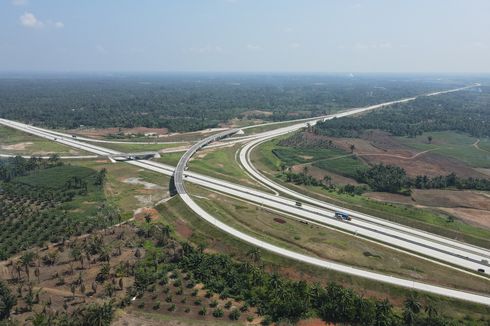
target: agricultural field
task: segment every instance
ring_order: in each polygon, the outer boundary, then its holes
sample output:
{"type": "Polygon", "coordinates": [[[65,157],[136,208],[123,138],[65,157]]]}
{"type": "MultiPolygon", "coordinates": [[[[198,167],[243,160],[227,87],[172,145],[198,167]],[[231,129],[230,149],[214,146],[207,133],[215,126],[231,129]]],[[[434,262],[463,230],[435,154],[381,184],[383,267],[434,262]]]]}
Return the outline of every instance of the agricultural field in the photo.
{"type": "Polygon", "coordinates": [[[481,139],[464,134],[451,131],[445,131],[443,132],[427,132],[414,138],[400,137],[396,137],[401,143],[415,149],[423,151],[430,151],[452,159],[461,161],[473,168],[490,168],[490,152],[485,149],[490,144],[490,140],[486,138],[481,139]],[[428,137],[431,137],[431,142],[428,141],[428,137]]]}
{"type": "Polygon", "coordinates": [[[48,156],[55,153],[61,156],[88,155],[86,152],[59,144],[50,140],[41,138],[10,128],[0,125],[0,154],[20,155],[31,156],[48,156]]]}
{"type": "Polygon", "coordinates": [[[43,245],[49,242],[57,242],[74,234],[79,235],[90,232],[117,222],[119,218],[116,209],[107,203],[102,187],[95,184],[97,170],[66,165],[33,171],[24,176],[19,176],[1,184],[0,219],[0,255],[4,259],[20,251],[35,245],[43,245]]]}
{"type": "MultiPolygon", "coordinates": [[[[253,252],[253,247],[230,236],[218,230],[194,214],[180,199],[176,197],[158,207],[163,222],[174,225],[175,238],[198,244],[205,248],[205,252],[214,253],[223,253],[243,261],[247,259],[248,253],[253,252]]],[[[312,266],[306,266],[293,260],[288,259],[262,251],[260,255],[260,259],[264,270],[282,275],[293,280],[304,280],[309,283],[315,283],[324,284],[328,282],[335,282],[355,291],[364,293],[368,296],[382,299],[387,298],[397,306],[401,305],[404,299],[410,292],[406,290],[388,285],[354,277],[312,266]]],[[[479,320],[488,313],[486,307],[465,303],[431,295],[420,294],[419,299],[425,302],[431,302],[436,305],[440,314],[458,319],[479,320]]],[[[216,206],[212,203],[208,203],[207,206],[212,205],[209,212],[223,212],[220,205],[216,206]]],[[[240,208],[243,204],[239,202],[236,215],[242,215],[244,210],[240,208]]],[[[290,219],[281,217],[287,221],[287,225],[291,225],[290,219]]],[[[193,325],[190,321],[188,325],[193,325]]],[[[275,222],[271,223],[280,224],[275,222]]]]}
{"type": "MultiPolygon", "coordinates": [[[[281,174],[281,165],[287,163],[305,162],[305,157],[317,157],[323,152],[323,148],[316,151],[302,147],[293,147],[286,150],[287,155],[282,156],[286,161],[282,162],[279,155],[274,155],[275,150],[283,148],[277,144],[283,139],[273,140],[260,145],[252,153],[252,161],[263,173],[273,178],[278,182],[299,192],[304,193],[335,204],[404,224],[453,238],[457,238],[484,247],[490,248],[490,230],[472,222],[465,216],[458,218],[462,211],[442,209],[429,206],[424,209],[422,204],[414,207],[417,202],[414,196],[402,196],[405,198],[402,202],[398,196],[396,201],[390,203],[390,200],[386,200],[386,196],[378,199],[371,193],[361,195],[341,194],[335,191],[324,189],[324,187],[308,186],[285,182],[281,174]]],[[[325,174],[331,176],[332,183],[347,184],[356,184],[355,180],[341,176],[335,170],[335,165],[329,164],[334,160],[324,160],[325,164],[320,171],[314,170],[320,166],[314,163],[306,172],[321,180],[325,174]]],[[[347,148],[350,140],[341,139],[337,140],[332,138],[334,144],[339,148],[347,148]]],[[[366,158],[357,153],[359,159],[355,160],[361,164],[372,163],[371,158],[366,158]]],[[[480,210],[480,219],[484,219],[486,210],[480,210]]],[[[361,143],[357,142],[355,146],[361,151],[361,143]]],[[[301,168],[293,172],[303,173],[303,169],[301,168]]],[[[465,167],[466,171],[472,171],[471,167],[465,167]]],[[[435,200],[432,204],[438,204],[435,200]]],[[[474,207],[478,209],[479,205],[474,207]]]]}

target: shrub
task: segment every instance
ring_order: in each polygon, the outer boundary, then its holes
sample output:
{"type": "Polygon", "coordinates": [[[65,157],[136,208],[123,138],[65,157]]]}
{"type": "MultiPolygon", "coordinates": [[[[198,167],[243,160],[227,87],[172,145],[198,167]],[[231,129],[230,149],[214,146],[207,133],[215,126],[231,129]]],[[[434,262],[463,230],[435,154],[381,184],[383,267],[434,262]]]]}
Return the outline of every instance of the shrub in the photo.
{"type": "Polygon", "coordinates": [[[199,315],[203,316],[207,314],[207,310],[205,306],[203,306],[199,311],[199,315]]]}
{"type": "Polygon", "coordinates": [[[217,318],[220,318],[224,316],[224,311],[220,308],[219,307],[217,308],[213,311],[213,316],[217,318]]]}
{"type": "Polygon", "coordinates": [[[238,309],[234,309],[230,312],[229,317],[232,320],[238,320],[240,318],[241,314],[239,310],[238,309]]]}
{"type": "Polygon", "coordinates": [[[154,303],[153,308],[155,310],[156,310],[160,308],[160,301],[158,300],[154,303]]]}

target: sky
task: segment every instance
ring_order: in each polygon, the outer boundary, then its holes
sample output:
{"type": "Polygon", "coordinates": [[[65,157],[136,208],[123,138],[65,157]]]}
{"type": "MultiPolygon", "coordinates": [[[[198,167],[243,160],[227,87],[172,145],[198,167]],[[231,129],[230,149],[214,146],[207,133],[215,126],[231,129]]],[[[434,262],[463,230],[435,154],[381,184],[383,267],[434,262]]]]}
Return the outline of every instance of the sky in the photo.
{"type": "Polygon", "coordinates": [[[57,0],[0,0],[0,71],[81,72],[208,72],[332,72],[490,73],[490,0],[232,0],[87,0],[79,1],[57,0]]]}

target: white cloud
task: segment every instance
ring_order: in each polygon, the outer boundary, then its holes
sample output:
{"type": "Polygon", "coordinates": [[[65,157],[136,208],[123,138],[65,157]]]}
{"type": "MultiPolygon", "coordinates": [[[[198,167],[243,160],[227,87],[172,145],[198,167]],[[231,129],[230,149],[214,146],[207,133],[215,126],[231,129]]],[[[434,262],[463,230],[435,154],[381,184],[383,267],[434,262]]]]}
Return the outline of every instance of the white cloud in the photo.
{"type": "Polygon", "coordinates": [[[296,49],[301,47],[301,44],[296,42],[290,43],[290,48],[296,49]]]}
{"type": "Polygon", "coordinates": [[[246,50],[254,51],[258,51],[262,49],[260,45],[254,44],[247,44],[246,48],[248,49],[246,50]]]}
{"type": "Polygon", "coordinates": [[[36,18],[35,15],[29,12],[26,12],[22,15],[21,15],[19,19],[21,24],[26,27],[31,28],[40,28],[44,27],[44,23],[36,18]]]}
{"type": "Polygon", "coordinates": [[[59,29],[64,27],[64,23],[60,21],[54,21],[48,20],[44,22],[38,19],[33,13],[29,12],[25,12],[24,14],[19,17],[20,22],[22,26],[29,28],[37,28],[50,27],[54,28],[59,29]]]}
{"type": "Polygon", "coordinates": [[[12,0],[12,2],[11,3],[16,6],[23,6],[28,4],[28,1],[26,0],[12,0]]]}

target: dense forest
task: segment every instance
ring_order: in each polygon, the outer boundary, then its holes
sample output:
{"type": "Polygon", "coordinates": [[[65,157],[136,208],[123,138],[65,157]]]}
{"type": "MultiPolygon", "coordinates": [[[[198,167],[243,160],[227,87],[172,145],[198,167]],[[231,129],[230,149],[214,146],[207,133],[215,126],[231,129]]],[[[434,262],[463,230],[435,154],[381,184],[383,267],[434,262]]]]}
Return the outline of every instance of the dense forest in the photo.
{"type": "Polygon", "coordinates": [[[25,76],[0,79],[0,117],[16,120],[52,128],[76,128],[81,126],[100,127],[164,127],[172,131],[189,131],[212,127],[236,117],[240,117],[244,112],[258,110],[273,113],[265,115],[255,112],[255,117],[275,121],[317,116],[340,109],[368,105],[462,85],[465,81],[453,82],[441,82],[432,77],[414,76],[365,76],[355,77],[324,75],[182,75],[101,76],[39,76],[31,78],[25,76]]]}
{"type": "Polygon", "coordinates": [[[314,128],[314,132],[318,134],[336,137],[346,137],[353,138],[361,136],[366,130],[379,129],[389,132],[394,135],[414,137],[425,132],[452,130],[467,133],[476,137],[490,136],[490,87],[482,87],[477,89],[473,89],[455,93],[451,93],[433,97],[420,97],[414,101],[407,103],[394,105],[388,110],[378,110],[359,117],[346,117],[325,121],[317,124],[314,128]]]}

